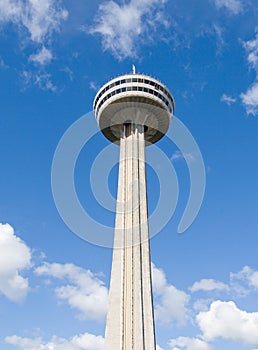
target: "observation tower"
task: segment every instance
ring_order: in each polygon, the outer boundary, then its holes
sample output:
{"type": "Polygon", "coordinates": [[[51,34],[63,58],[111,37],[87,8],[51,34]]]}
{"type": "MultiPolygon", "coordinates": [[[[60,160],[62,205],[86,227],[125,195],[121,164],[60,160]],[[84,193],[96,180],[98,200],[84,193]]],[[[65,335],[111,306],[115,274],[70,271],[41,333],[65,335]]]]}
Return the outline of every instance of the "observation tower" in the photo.
{"type": "Polygon", "coordinates": [[[120,76],[113,79],[100,88],[94,100],[94,112],[100,128],[105,137],[112,142],[120,145],[120,152],[116,217],[113,255],[105,339],[105,350],[156,350],[153,309],[150,258],[146,185],[145,158],[145,146],[155,143],[164,136],[168,129],[174,110],[174,99],[169,90],[159,81],[149,76],[135,73],[135,68],[132,73],[120,76]]]}

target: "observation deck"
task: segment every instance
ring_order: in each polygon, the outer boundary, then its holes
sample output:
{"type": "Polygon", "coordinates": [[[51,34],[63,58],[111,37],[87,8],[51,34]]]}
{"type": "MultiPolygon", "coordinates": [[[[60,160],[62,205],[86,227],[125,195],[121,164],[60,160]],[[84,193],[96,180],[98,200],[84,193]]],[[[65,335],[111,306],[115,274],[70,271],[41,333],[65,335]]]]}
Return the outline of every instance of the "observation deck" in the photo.
{"type": "Polygon", "coordinates": [[[100,88],[94,100],[93,109],[100,128],[104,135],[112,142],[119,144],[124,124],[132,124],[144,126],[145,133],[145,141],[149,144],[157,142],[168,130],[171,118],[174,112],[174,99],[167,87],[157,80],[149,76],[141,74],[126,74],[113,79],[100,88]]]}

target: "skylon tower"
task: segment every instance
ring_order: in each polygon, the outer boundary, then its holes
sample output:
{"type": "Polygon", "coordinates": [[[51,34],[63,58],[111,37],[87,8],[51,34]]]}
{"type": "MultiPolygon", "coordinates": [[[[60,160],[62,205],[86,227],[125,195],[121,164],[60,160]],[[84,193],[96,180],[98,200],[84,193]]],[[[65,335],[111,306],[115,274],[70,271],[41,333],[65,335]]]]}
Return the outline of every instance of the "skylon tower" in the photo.
{"type": "Polygon", "coordinates": [[[132,73],[120,76],[111,80],[98,91],[94,101],[94,112],[100,128],[104,135],[112,142],[120,145],[120,152],[116,217],[114,240],[114,245],[105,339],[105,350],[156,350],[152,295],[147,202],[145,163],[145,146],[156,142],[164,136],[168,129],[174,110],[174,99],[169,90],[159,81],[149,76],[135,73],[135,68],[132,73]]]}

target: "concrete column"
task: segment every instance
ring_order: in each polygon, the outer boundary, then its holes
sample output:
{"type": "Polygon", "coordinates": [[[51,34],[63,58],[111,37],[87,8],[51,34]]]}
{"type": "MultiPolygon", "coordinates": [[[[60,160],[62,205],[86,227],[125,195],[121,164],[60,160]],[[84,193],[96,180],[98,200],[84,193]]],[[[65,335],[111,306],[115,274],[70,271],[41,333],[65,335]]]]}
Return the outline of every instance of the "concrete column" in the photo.
{"type": "Polygon", "coordinates": [[[155,339],[152,296],[151,278],[148,221],[146,188],[145,159],[145,150],[144,131],[142,126],[126,124],[120,141],[120,155],[118,188],[117,207],[115,231],[113,256],[106,330],[105,350],[156,350],[155,339]]]}

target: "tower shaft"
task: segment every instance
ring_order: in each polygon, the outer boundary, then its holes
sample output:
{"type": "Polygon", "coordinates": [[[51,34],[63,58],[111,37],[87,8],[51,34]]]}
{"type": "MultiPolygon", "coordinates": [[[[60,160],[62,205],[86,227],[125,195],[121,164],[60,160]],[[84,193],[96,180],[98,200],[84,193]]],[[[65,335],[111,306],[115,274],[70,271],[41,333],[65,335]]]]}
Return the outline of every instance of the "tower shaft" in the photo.
{"type": "Polygon", "coordinates": [[[120,153],[117,206],[113,256],[106,330],[105,350],[156,350],[153,312],[151,278],[148,221],[146,186],[145,159],[145,150],[144,129],[142,125],[124,124],[120,145],[120,153]]]}

